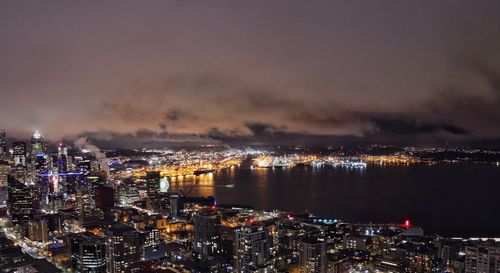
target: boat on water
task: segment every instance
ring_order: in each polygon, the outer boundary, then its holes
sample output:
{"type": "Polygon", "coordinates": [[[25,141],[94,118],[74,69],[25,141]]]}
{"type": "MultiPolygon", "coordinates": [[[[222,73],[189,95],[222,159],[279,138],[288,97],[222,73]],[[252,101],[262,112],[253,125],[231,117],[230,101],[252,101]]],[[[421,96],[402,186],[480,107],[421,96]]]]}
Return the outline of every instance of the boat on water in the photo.
{"type": "Polygon", "coordinates": [[[197,169],[199,170],[195,170],[193,173],[194,175],[198,175],[211,173],[215,173],[215,170],[213,169],[197,169]]]}

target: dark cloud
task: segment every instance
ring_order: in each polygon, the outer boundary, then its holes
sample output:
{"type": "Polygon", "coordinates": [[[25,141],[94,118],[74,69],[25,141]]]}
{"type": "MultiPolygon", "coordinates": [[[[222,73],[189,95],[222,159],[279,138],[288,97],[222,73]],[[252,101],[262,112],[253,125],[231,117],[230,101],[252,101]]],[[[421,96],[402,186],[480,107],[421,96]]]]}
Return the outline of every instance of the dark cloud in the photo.
{"type": "Polygon", "coordinates": [[[26,136],[35,128],[51,138],[85,135],[106,145],[145,145],[187,142],[275,143],[282,142],[298,143],[359,142],[439,142],[445,139],[466,142],[500,138],[500,54],[500,22],[498,1],[449,1],[445,0],[395,4],[389,0],[366,3],[324,1],[267,1],[202,3],[180,2],[95,1],[75,2],[49,1],[42,3],[0,2],[0,93],[0,124],[12,135],[26,136]]]}
{"type": "Polygon", "coordinates": [[[185,116],[186,116],[186,113],[182,112],[181,110],[175,109],[167,112],[165,116],[168,121],[174,122],[179,120],[185,116]]]}
{"type": "Polygon", "coordinates": [[[272,132],[277,132],[278,130],[279,129],[274,126],[269,124],[259,123],[247,123],[246,125],[251,132],[252,136],[267,135],[271,135],[274,133],[272,132]]]}
{"type": "Polygon", "coordinates": [[[197,146],[201,144],[222,144],[219,140],[212,138],[207,135],[187,134],[170,134],[166,132],[156,132],[148,130],[140,130],[132,133],[116,133],[107,131],[93,132],[84,132],[76,136],[67,137],[63,139],[64,142],[71,143],[76,139],[83,138],[87,139],[89,142],[106,149],[117,148],[139,149],[146,148],[155,148],[174,147],[197,146]]]}
{"type": "Polygon", "coordinates": [[[468,80],[477,82],[478,87],[467,87],[467,84],[449,86],[445,87],[443,91],[439,92],[433,97],[425,102],[421,110],[420,116],[429,120],[440,121],[451,123],[457,127],[466,128],[472,137],[495,138],[500,136],[500,102],[500,63],[491,65],[484,61],[470,59],[464,62],[464,72],[463,77],[468,80]]]}
{"type": "Polygon", "coordinates": [[[467,133],[467,130],[453,125],[442,124],[420,123],[414,120],[409,120],[393,118],[385,118],[375,117],[370,119],[378,129],[380,132],[388,134],[405,135],[412,134],[410,135],[421,134],[431,134],[436,133],[441,131],[455,135],[463,135],[467,133]]]}

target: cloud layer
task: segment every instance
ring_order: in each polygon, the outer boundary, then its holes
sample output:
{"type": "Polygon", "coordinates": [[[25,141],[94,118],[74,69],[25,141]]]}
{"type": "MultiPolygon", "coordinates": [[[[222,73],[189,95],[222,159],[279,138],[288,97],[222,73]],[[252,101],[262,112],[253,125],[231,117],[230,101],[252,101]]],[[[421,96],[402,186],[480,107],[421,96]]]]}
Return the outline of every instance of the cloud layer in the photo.
{"type": "Polygon", "coordinates": [[[222,1],[216,3],[109,1],[105,3],[88,1],[71,3],[60,1],[41,3],[4,2],[0,4],[0,93],[0,125],[12,135],[25,136],[36,128],[51,138],[85,136],[123,145],[174,142],[249,142],[253,143],[355,141],[429,142],[442,140],[463,141],[500,138],[500,35],[499,2],[495,1],[465,1],[420,1],[416,3],[399,3],[379,1],[375,3],[333,3],[329,1],[298,2],[292,1],[253,1],[245,3],[222,1]]]}

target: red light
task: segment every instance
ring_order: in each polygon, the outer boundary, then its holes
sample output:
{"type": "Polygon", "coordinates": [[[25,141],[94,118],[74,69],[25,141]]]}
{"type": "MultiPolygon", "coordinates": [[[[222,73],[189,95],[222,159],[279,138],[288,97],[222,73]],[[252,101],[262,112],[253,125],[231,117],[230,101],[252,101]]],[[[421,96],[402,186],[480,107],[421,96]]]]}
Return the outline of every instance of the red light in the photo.
{"type": "Polygon", "coordinates": [[[407,229],[408,228],[411,226],[410,220],[405,220],[404,225],[407,229]]]}
{"type": "Polygon", "coordinates": [[[217,206],[213,205],[211,206],[212,210],[215,210],[217,208],[215,207],[217,206]]]}
{"type": "Polygon", "coordinates": [[[256,221],[255,220],[254,218],[250,218],[249,220],[250,224],[252,224],[256,221]]]}

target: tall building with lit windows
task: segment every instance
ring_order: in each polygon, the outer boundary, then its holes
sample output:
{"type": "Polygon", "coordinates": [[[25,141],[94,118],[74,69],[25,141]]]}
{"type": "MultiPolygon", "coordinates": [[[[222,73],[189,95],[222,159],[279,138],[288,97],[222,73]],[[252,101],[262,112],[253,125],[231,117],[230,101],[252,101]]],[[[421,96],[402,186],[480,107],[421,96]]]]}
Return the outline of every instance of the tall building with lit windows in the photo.
{"type": "Polygon", "coordinates": [[[245,226],[236,231],[235,248],[237,257],[236,272],[241,273],[269,273],[274,271],[271,265],[270,256],[270,245],[267,230],[259,226],[245,226]]]}
{"type": "Polygon", "coordinates": [[[207,260],[211,257],[220,253],[221,249],[220,242],[220,238],[221,216],[215,211],[210,210],[206,210],[198,213],[194,215],[194,229],[193,250],[194,256],[198,259],[203,260],[207,260]]]}
{"type": "Polygon", "coordinates": [[[141,257],[141,240],[140,233],[135,229],[124,224],[116,224],[104,230],[106,244],[106,251],[107,273],[133,273],[141,271],[139,265],[141,257]]]}
{"type": "Polygon", "coordinates": [[[27,163],[26,159],[27,155],[26,146],[26,142],[14,142],[13,145],[13,153],[14,165],[16,168],[19,167],[26,167],[26,163],[27,163]]]}
{"type": "Polygon", "coordinates": [[[160,178],[161,180],[160,172],[156,171],[151,171],[153,172],[147,172],[146,177],[146,182],[148,198],[148,208],[154,211],[158,211],[160,208],[160,178]]]}
{"type": "Polygon", "coordinates": [[[68,154],[67,147],[62,143],[60,143],[58,147],[58,151],[56,159],[53,165],[57,168],[58,172],[67,172],[69,163],[68,160],[68,154]]]}
{"type": "Polygon", "coordinates": [[[6,187],[8,186],[8,182],[7,178],[11,170],[11,167],[9,163],[5,161],[1,161],[0,159],[0,188],[6,187]]]}
{"type": "Polygon", "coordinates": [[[12,220],[12,224],[19,225],[27,222],[32,219],[34,215],[38,210],[38,200],[36,197],[36,190],[33,188],[27,186],[11,176],[8,176],[8,200],[9,212],[12,220]]]}
{"type": "Polygon", "coordinates": [[[28,222],[28,238],[32,241],[40,242],[44,242],[44,243],[48,242],[48,222],[46,218],[42,217],[34,217],[36,218],[28,222]]]}
{"type": "Polygon", "coordinates": [[[299,249],[299,268],[301,273],[309,273],[313,272],[318,273],[325,273],[327,268],[326,253],[326,245],[325,241],[315,238],[305,238],[300,242],[299,249]]]}
{"type": "Polygon", "coordinates": [[[71,257],[71,267],[74,272],[83,273],[106,273],[106,248],[104,239],[89,232],[81,233],[71,234],[69,239],[70,243],[71,257]]]}
{"type": "Polygon", "coordinates": [[[496,273],[500,272],[500,244],[492,241],[488,242],[475,243],[472,245],[466,246],[465,251],[466,258],[465,263],[465,273],[496,273]]]}
{"type": "Polygon", "coordinates": [[[8,151],[7,148],[6,136],[6,132],[4,131],[0,131],[0,160],[3,160],[7,158],[8,151]]]}
{"type": "Polygon", "coordinates": [[[43,136],[37,131],[36,130],[31,139],[31,152],[34,156],[35,155],[45,154],[46,148],[45,150],[45,145],[43,136]]]}
{"type": "Polygon", "coordinates": [[[46,154],[46,149],[44,139],[42,135],[37,131],[36,130],[31,139],[31,161],[34,168],[37,173],[42,173],[47,171],[48,169],[48,157],[46,154]]]}

